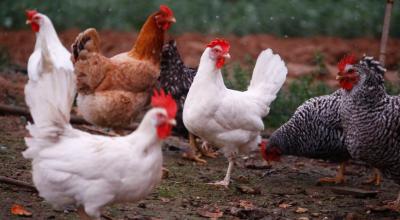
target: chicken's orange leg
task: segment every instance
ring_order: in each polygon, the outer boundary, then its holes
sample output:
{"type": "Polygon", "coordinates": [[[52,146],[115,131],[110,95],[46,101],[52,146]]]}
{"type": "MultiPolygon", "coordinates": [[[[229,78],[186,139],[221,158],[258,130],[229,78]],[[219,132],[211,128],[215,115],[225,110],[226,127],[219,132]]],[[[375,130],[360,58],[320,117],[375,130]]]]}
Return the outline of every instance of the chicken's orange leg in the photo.
{"type": "Polygon", "coordinates": [[[322,178],[317,181],[320,183],[333,183],[337,184],[344,183],[345,181],[344,175],[345,171],[345,166],[346,162],[342,162],[341,164],[340,162],[340,166],[338,171],[336,177],[328,177],[322,178]]]}
{"type": "Polygon", "coordinates": [[[382,179],[380,171],[376,168],[373,168],[373,172],[374,172],[372,177],[368,180],[362,183],[365,184],[373,184],[377,186],[380,186],[381,180],[382,179]]]}
{"type": "Polygon", "coordinates": [[[206,164],[208,162],[200,158],[196,154],[196,149],[198,148],[197,143],[193,134],[189,133],[189,142],[190,148],[189,148],[187,153],[186,151],[183,155],[184,158],[195,161],[202,164],[206,164]]]}

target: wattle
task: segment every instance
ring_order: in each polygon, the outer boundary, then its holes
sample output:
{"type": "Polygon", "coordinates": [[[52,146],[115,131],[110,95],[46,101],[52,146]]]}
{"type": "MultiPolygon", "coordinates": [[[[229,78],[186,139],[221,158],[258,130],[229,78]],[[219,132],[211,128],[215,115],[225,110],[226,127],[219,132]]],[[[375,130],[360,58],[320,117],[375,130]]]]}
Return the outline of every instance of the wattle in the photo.
{"type": "Polygon", "coordinates": [[[164,139],[168,137],[171,133],[172,127],[170,124],[162,124],[164,125],[159,125],[157,128],[157,134],[160,139],[164,139]]]}
{"type": "Polygon", "coordinates": [[[225,58],[224,58],[220,57],[222,58],[217,58],[216,67],[219,69],[223,67],[221,66],[223,66],[225,62],[225,58]]]}
{"type": "Polygon", "coordinates": [[[340,83],[339,81],[341,88],[342,88],[348,91],[352,90],[353,86],[353,83],[350,82],[346,80],[340,80],[340,83]]]}
{"type": "Polygon", "coordinates": [[[37,23],[33,22],[32,21],[31,26],[32,31],[37,32],[39,32],[40,27],[37,23]]]}

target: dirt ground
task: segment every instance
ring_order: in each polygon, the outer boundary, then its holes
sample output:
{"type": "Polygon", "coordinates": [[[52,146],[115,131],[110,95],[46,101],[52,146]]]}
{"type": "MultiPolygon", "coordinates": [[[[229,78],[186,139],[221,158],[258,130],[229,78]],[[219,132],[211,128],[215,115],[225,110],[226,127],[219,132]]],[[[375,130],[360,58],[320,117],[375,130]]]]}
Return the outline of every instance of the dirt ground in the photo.
{"type": "MultiPolygon", "coordinates": [[[[372,174],[371,169],[354,162],[349,164],[346,183],[342,185],[361,189],[378,191],[377,195],[367,198],[332,192],[334,185],[316,185],[318,178],[336,175],[337,164],[311,159],[292,157],[284,157],[281,162],[273,164],[272,168],[261,166],[261,159],[257,152],[246,159],[240,159],[233,172],[233,181],[229,189],[216,188],[205,183],[223,179],[227,166],[227,161],[223,156],[213,159],[208,159],[208,165],[201,166],[181,158],[180,146],[164,146],[164,166],[170,170],[170,174],[153,193],[141,202],[133,204],[114,205],[106,208],[103,213],[115,219],[202,219],[219,216],[223,219],[379,219],[400,219],[400,214],[385,210],[374,210],[370,207],[378,206],[384,201],[395,199],[400,187],[390,181],[385,179],[380,187],[361,184],[372,174]],[[258,164],[255,168],[248,164],[258,164]]],[[[292,38],[284,39],[266,35],[240,37],[230,36],[226,37],[232,42],[232,56],[234,61],[245,62],[246,54],[255,57],[262,48],[271,47],[281,54],[288,63],[292,77],[307,72],[314,67],[313,58],[317,50],[323,52],[326,62],[333,74],[336,61],[346,53],[351,51],[359,55],[365,53],[377,55],[379,41],[374,39],[362,39],[344,40],[336,38],[320,37],[301,39],[292,38]]],[[[27,134],[24,127],[27,121],[26,117],[4,115],[0,115],[0,175],[31,183],[30,162],[22,157],[21,152],[26,148],[23,139],[27,134]]],[[[75,212],[65,212],[55,211],[35,193],[23,188],[0,183],[0,219],[22,219],[22,217],[11,216],[10,207],[14,204],[20,204],[33,213],[32,219],[77,219],[75,212]]],[[[0,34],[0,44],[7,48],[11,57],[11,63],[24,69],[34,44],[34,35],[29,31],[2,32],[0,34]]],[[[23,86],[26,81],[26,75],[13,69],[4,69],[0,74],[0,103],[24,107],[23,86]]],[[[181,52],[186,62],[190,65],[195,66],[206,42],[215,37],[196,34],[186,34],[176,37],[181,52]]],[[[100,33],[103,40],[103,51],[109,56],[130,48],[134,39],[135,34],[104,31],[100,33]]],[[[400,39],[391,39],[389,43],[388,67],[392,70],[393,79],[397,81],[397,65],[400,58],[400,39]]],[[[65,45],[70,45],[79,30],[70,30],[62,33],[61,38],[65,45]]]]}

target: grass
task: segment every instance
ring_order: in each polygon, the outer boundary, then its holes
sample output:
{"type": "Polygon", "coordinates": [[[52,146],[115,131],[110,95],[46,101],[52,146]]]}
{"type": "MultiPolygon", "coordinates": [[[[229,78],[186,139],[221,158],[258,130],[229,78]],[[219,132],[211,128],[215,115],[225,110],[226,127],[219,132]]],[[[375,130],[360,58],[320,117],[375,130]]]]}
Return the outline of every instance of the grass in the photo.
{"type": "MultiPolygon", "coordinates": [[[[38,1],[32,0],[1,0],[0,5],[0,27],[14,29],[25,28],[25,19],[24,10],[30,8],[35,8],[46,14],[51,18],[58,29],[63,29],[75,27],[82,29],[90,27],[130,31],[139,29],[148,15],[157,9],[160,4],[167,4],[173,9],[178,22],[173,26],[171,31],[175,33],[192,32],[223,34],[232,34],[242,35],[254,33],[269,33],[286,37],[324,35],[348,37],[367,36],[379,37],[382,27],[384,10],[386,1],[380,0],[336,0],[321,1],[309,0],[254,0],[250,1],[244,0],[218,0],[212,1],[194,0],[190,1],[178,0],[121,0],[117,1],[109,0],[92,0],[86,1],[64,0],[38,1]]],[[[391,36],[400,37],[400,22],[393,22],[400,20],[400,5],[395,2],[393,10],[391,29],[391,36]]]]}

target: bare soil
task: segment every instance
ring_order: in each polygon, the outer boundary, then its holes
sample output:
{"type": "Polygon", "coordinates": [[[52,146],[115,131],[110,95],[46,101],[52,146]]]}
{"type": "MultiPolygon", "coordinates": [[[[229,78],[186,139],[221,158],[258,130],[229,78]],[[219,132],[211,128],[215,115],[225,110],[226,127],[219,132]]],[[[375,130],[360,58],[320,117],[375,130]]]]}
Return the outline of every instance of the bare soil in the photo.
{"type": "MultiPolygon", "coordinates": [[[[227,161],[223,156],[213,159],[208,159],[208,165],[201,166],[181,158],[181,151],[171,146],[164,146],[164,166],[170,170],[170,174],[148,198],[138,203],[132,204],[114,205],[106,208],[103,213],[115,219],[203,219],[209,217],[222,216],[221,219],[400,219],[400,214],[386,210],[374,211],[369,206],[380,206],[383,201],[395,199],[400,187],[392,182],[385,179],[380,187],[361,184],[372,174],[371,169],[357,163],[349,163],[346,183],[343,186],[369,190],[378,190],[376,197],[359,198],[348,194],[343,195],[335,193],[331,190],[334,185],[316,185],[318,178],[335,175],[337,164],[311,159],[292,157],[285,157],[281,162],[273,164],[272,169],[265,166],[260,169],[247,168],[246,163],[263,164],[257,152],[246,159],[241,158],[233,171],[233,181],[229,189],[216,188],[205,183],[223,179],[227,166],[227,161]]],[[[320,37],[301,39],[292,38],[284,39],[266,35],[257,35],[244,37],[226,36],[231,42],[233,60],[245,63],[247,53],[254,58],[262,48],[273,47],[288,62],[292,77],[299,75],[296,71],[307,72],[316,67],[313,59],[316,50],[323,52],[328,66],[333,75],[335,70],[334,66],[337,60],[346,53],[353,52],[360,56],[363,52],[377,56],[379,41],[374,39],[359,39],[345,40],[336,38],[320,37]]],[[[25,127],[27,121],[25,117],[0,115],[0,175],[31,183],[30,162],[22,157],[21,152],[26,148],[23,139],[27,134],[25,127]]],[[[33,213],[32,219],[77,219],[75,212],[62,212],[54,210],[34,192],[18,187],[0,183],[0,219],[23,219],[10,213],[10,209],[13,204],[20,204],[33,213]]],[[[34,35],[29,31],[1,31],[0,36],[0,44],[8,48],[12,63],[24,68],[34,45],[34,35]]],[[[5,68],[0,74],[0,103],[20,106],[24,106],[23,86],[26,81],[26,75],[12,68],[5,68]]],[[[214,37],[195,34],[186,34],[176,37],[181,52],[185,60],[190,66],[195,66],[206,43],[214,37]]],[[[136,34],[102,31],[103,50],[106,55],[112,55],[129,49],[134,41],[136,34]]],[[[400,39],[391,39],[389,43],[388,67],[393,70],[392,75],[396,76],[395,66],[400,59],[400,39]]],[[[65,45],[70,45],[79,30],[69,30],[61,33],[61,38],[65,45]]]]}

